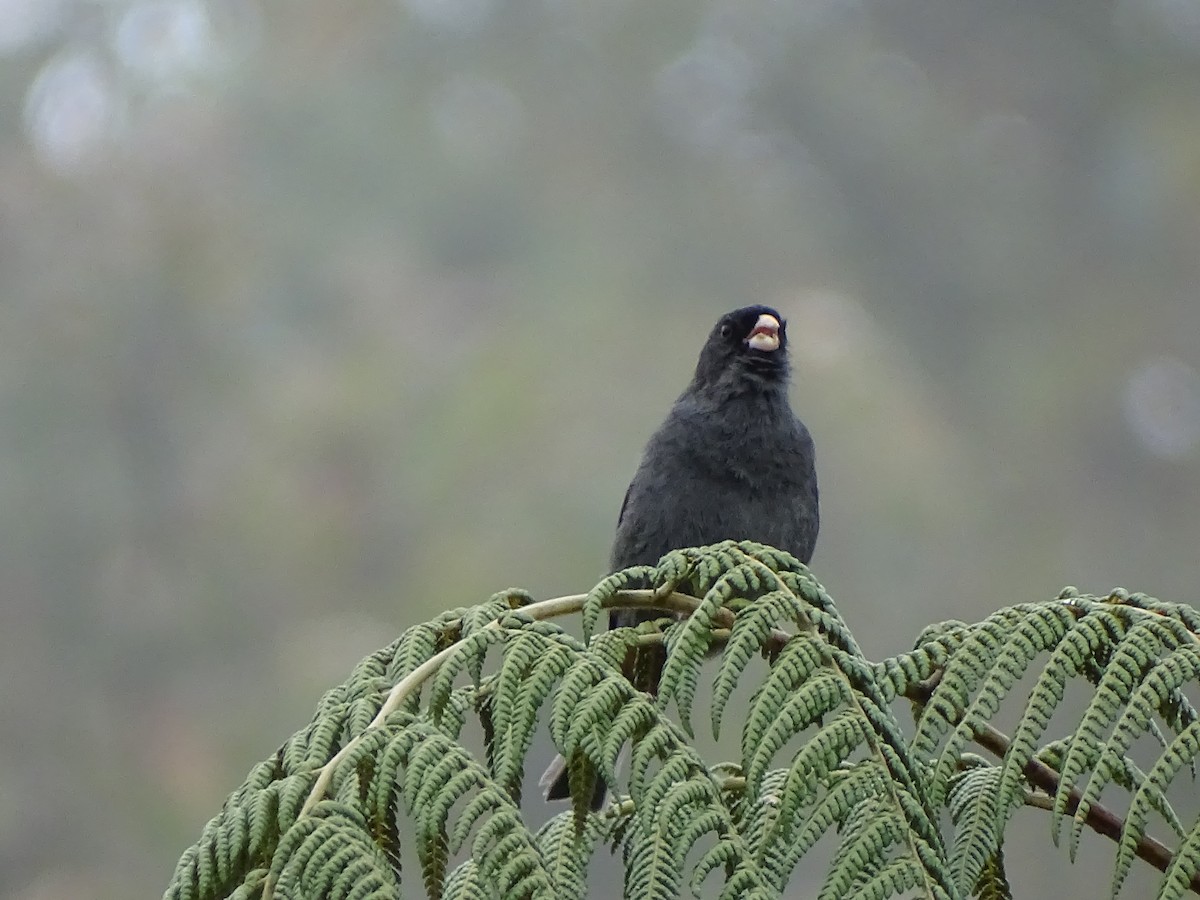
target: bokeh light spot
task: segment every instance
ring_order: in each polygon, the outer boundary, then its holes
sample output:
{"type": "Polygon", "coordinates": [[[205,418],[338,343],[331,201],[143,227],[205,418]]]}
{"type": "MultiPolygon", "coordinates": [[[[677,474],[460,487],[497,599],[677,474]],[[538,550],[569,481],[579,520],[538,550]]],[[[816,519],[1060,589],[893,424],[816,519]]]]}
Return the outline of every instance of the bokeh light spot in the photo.
{"type": "Polygon", "coordinates": [[[122,99],[115,89],[112,74],[95,56],[87,52],[72,52],[50,61],[33,81],[26,96],[25,123],[29,137],[40,158],[51,168],[61,173],[74,171],[94,160],[106,151],[121,115],[122,99]]]}
{"type": "Polygon", "coordinates": [[[670,132],[701,149],[712,150],[725,145],[742,132],[746,100],[756,81],[754,64],[742,49],[730,42],[718,39],[703,39],[685,54],[661,69],[655,79],[655,91],[661,112],[670,132]]]}
{"type": "Polygon", "coordinates": [[[1190,454],[1200,442],[1200,373],[1177,358],[1165,356],[1146,361],[1130,374],[1125,386],[1123,405],[1127,423],[1143,447],[1152,454],[1161,458],[1176,459],[1190,454]]]}
{"type": "Polygon", "coordinates": [[[214,45],[209,20],[204,6],[194,0],[154,0],[131,6],[121,18],[114,36],[114,47],[117,57],[133,72],[149,81],[174,80],[203,70],[209,66],[214,54],[214,45]]]}
{"type": "Polygon", "coordinates": [[[22,49],[47,37],[59,28],[62,23],[64,8],[63,0],[0,0],[0,54],[9,53],[22,49]]]}

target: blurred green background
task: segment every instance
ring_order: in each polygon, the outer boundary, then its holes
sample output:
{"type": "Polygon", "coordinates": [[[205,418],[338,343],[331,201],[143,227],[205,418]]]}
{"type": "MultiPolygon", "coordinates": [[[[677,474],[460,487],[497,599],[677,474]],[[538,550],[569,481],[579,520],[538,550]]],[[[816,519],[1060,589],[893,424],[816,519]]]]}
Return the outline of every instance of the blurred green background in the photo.
{"type": "MultiPolygon", "coordinates": [[[[874,658],[905,649],[924,623],[1054,595],[1066,582],[1100,592],[1118,584],[1195,604],[1200,490],[1200,1],[967,3],[956,0],[407,0],[345,4],[312,0],[0,0],[0,895],[25,900],[157,896],[180,853],[250,767],[306,721],[321,692],[410,624],[516,584],[544,597],[587,589],[602,573],[617,508],[644,441],[688,378],[701,342],[720,312],[765,301],[788,316],[795,357],[794,403],[817,439],[824,523],[813,566],[874,658]]],[[[1019,897],[1108,884],[1111,845],[1085,839],[1084,868],[1045,848],[1046,816],[1027,812],[1017,838],[1040,848],[1014,872],[1019,897]]]]}

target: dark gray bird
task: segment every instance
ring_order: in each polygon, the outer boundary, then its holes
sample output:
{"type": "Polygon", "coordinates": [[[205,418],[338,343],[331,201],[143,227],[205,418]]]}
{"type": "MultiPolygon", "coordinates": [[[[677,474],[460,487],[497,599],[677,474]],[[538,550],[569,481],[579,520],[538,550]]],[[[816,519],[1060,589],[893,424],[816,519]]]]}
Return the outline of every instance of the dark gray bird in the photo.
{"type": "MultiPolygon", "coordinates": [[[[716,323],[701,352],[694,376],[648,444],[622,504],[610,560],[610,572],[638,564],[653,564],[672,549],[713,544],[727,539],[756,541],[787,551],[806,564],[811,558],[820,526],[813,441],[805,425],[792,412],[787,393],[789,373],[786,323],[775,310],[765,306],[749,306],[726,314],[716,323]]],[[[561,756],[541,778],[548,800],[570,796],[561,756]]],[[[617,610],[610,612],[610,629],[661,617],[653,611],[617,610]]],[[[593,809],[603,804],[604,786],[598,782],[593,809]]]]}

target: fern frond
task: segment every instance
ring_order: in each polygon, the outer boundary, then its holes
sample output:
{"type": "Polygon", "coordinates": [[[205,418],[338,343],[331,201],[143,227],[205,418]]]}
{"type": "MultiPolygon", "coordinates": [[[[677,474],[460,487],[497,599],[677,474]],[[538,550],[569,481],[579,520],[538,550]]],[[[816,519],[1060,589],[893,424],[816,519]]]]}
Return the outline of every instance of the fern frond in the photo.
{"type": "Polygon", "coordinates": [[[965,892],[971,892],[981,879],[986,880],[985,873],[1002,849],[1006,816],[998,815],[997,808],[1003,798],[998,790],[1004,771],[998,766],[976,765],[956,775],[950,782],[948,807],[956,829],[949,862],[957,884],[965,892]]]}
{"type": "MultiPolygon", "coordinates": [[[[1133,791],[1141,775],[1128,759],[1127,755],[1136,739],[1149,732],[1154,724],[1153,715],[1171,701],[1185,684],[1195,680],[1200,673],[1200,649],[1194,643],[1179,648],[1153,663],[1131,695],[1109,738],[1105,741],[1077,808],[1072,829],[1071,852],[1075,853],[1087,813],[1098,800],[1109,781],[1114,779],[1133,791]]],[[[1159,803],[1160,810],[1164,809],[1165,797],[1157,793],[1150,796],[1159,803]]],[[[1174,816],[1173,812],[1166,807],[1169,824],[1174,816]]]]}
{"type": "MultiPolygon", "coordinates": [[[[432,621],[408,628],[392,646],[392,661],[385,671],[391,684],[413,671],[420,665],[458,640],[461,632],[461,617],[463,609],[445,611],[432,621]]],[[[419,705],[419,696],[410,696],[406,701],[406,711],[415,713],[419,705]]],[[[352,674],[350,683],[356,682],[352,674]]]]}
{"type": "Polygon", "coordinates": [[[611,834],[612,820],[597,816],[590,816],[585,820],[582,832],[576,829],[573,816],[569,811],[553,817],[538,832],[535,839],[547,869],[558,891],[558,896],[564,900],[586,897],[588,864],[597,844],[611,834]]]}
{"type": "MultiPolygon", "coordinates": [[[[467,638],[480,629],[490,627],[494,621],[520,616],[519,610],[533,603],[533,597],[524,589],[510,588],[494,594],[484,603],[465,608],[460,614],[461,628],[461,638],[467,638]]],[[[475,673],[477,681],[479,676],[475,673]]]]}
{"type": "MultiPolygon", "coordinates": [[[[912,836],[909,824],[899,809],[884,795],[866,799],[853,811],[846,824],[843,839],[830,866],[830,872],[817,900],[839,900],[846,897],[866,897],[885,898],[915,887],[919,887],[925,897],[940,898],[961,896],[950,885],[931,878],[929,870],[923,865],[921,852],[903,852],[893,856],[895,850],[904,847],[912,836]]],[[[924,845],[920,850],[934,849],[924,845]]]]}
{"type": "Polygon", "coordinates": [[[498,896],[492,886],[483,879],[474,860],[468,859],[455,868],[448,876],[442,896],[442,900],[498,900],[498,896]]]}
{"type": "Polygon", "coordinates": [[[635,811],[643,826],[631,828],[625,840],[625,897],[676,899],[680,894],[689,851],[711,833],[716,839],[716,845],[703,855],[693,870],[691,883],[696,886],[719,865],[724,865],[727,877],[719,896],[725,900],[739,900],[747,897],[764,898],[771,896],[759,870],[723,806],[718,801],[710,779],[698,777],[681,780],[668,771],[671,767],[669,762],[651,782],[650,789],[661,793],[660,806],[652,807],[648,801],[644,807],[662,811],[658,818],[635,811]]]}
{"type": "MultiPolygon", "coordinates": [[[[1135,688],[1155,666],[1159,654],[1164,650],[1174,650],[1184,644],[1194,643],[1195,637],[1180,623],[1156,614],[1138,612],[1133,608],[1118,604],[1099,602],[1093,604],[1088,614],[1110,618],[1120,626],[1122,637],[1114,648],[1079,724],[1067,741],[1065,757],[1060,770],[1061,780],[1053,811],[1052,837],[1057,841],[1059,824],[1066,811],[1070,791],[1081,774],[1095,766],[1099,760],[1105,740],[1104,733],[1120,711],[1133,697],[1135,688]]],[[[1169,693],[1156,697],[1156,710],[1168,701],[1169,693]]],[[[1073,841],[1071,848],[1072,860],[1075,848],[1073,841]]]]}
{"type": "MultiPolygon", "coordinates": [[[[813,806],[837,779],[845,777],[844,761],[858,754],[868,754],[864,770],[872,766],[886,778],[864,777],[854,785],[860,796],[853,805],[844,804],[846,793],[825,810],[836,810],[836,816],[825,820],[842,826],[842,843],[826,881],[823,896],[845,896],[849,886],[873,885],[872,890],[907,890],[910,870],[929,896],[959,897],[947,870],[944,847],[924,795],[924,777],[885,698],[885,691],[874,682],[876,669],[866,662],[825,593],[803,572],[774,573],[764,565],[757,573],[764,591],[788,594],[793,605],[788,617],[802,629],[773,656],[767,678],[753,696],[741,739],[747,796],[752,809],[760,809],[761,789],[774,757],[790,741],[811,727],[816,730],[794,754],[775,802],[771,833],[760,846],[759,857],[786,864],[789,871],[798,855],[772,850],[771,843],[793,841],[795,825],[803,809],[813,806]],[[868,820],[853,818],[868,806],[879,812],[868,820]]],[[[746,653],[738,651],[730,665],[741,665],[746,653]]]]}
{"type": "Polygon", "coordinates": [[[900,696],[905,696],[943,669],[950,657],[958,648],[969,633],[969,626],[956,620],[937,624],[926,629],[917,639],[914,650],[884,660],[873,665],[873,680],[878,686],[885,700],[890,701],[900,696]]]}
{"type": "Polygon", "coordinates": [[[1156,761],[1134,793],[1122,832],[1117,852],[1112,891],[1113,897],[1118,893],[1127,876],[1139,842],[1145,835],[1145,822],[1152,810],[1161,808],[1159,798],[1163,796],[1180,770],[1200,755],[1200,723],[1194,722],[1178,735],[1156,761]]]}
{"type": "Polygon", "coordinates": [[[514,589],[414,628],[356,665],[348,680],[322,696],[312,721],[248,776],[181,859],[166,896],[172,900],[399,897],[402,847],[416,852],[425,894],[453,898],[586,896],[589,861],[602,843],[622,849],[627,897],[677,897],[682,891],[763,900],[781,895],[800,860],[831,830],[840,836],[819,898],[1010,898],[1000,847],[1013,811],[1024,800],[1052,811],[1055,835],[1062,815],[1072,814],[1072,856],[1084,823],[1119,841],[1112,887],[1119,891],[1136,854],[1167,872],[1161,896],[1173,898],[1200,885],[1200,821],[1186,829],[1166,799],[1177,775],[1200,757],[1200,716],[1191,701],[1200,673],[1200,612],[1120,590],[1100,599],[1066,589],[1055,602],[1017,604],[972,626],[950,621],[925,629],[914,650],[877,664],[866,661],[833,602],[804,566],[788,554],[746,541],[670,552],[657,563],[614,574],[589,593],[537,603],[514,589]],[[703,662],[724,641],[713,678],[713,735],[727,723],[732,696],[757,654],[766,659],[766,673],[743,708],[738,761],[709,765],[688,742],[703,662]],[[567,761],[574,803],[533,836],[522,819],[519,792],[540,717],[567,761]],[[1066,739],[1039,744],[1074,678],[1096,687],[1066,739]],[[604,608],[658,609],[688,616],[591,634],[604,608]],[[1037,674],[1010,741],[991,722],[1020,679],[1037,674]],[[657,697],[639,690],[638,658],[665,659],[657,697]],[[589,619],[585,644],[546,619],[582,610],[589,619]],[[1126,822],[1099,804],[1110,785],[1132,794],[1126,822]],[[1181,842],[1174,855],[1145,832],[1156,812],[1181,842]],[[902,694],[915,703],[916,734],[910,741],[891,708],[902,694]],[[591,788],[601,776],[616,796],[602,816],[588,811],[591,788]],[[1131,758],[1148,734],[1163,750],[1144,773],[1131,758]],[[951,807],[954,840],[948,853],[936,822],[943,803],[951,807]],[[481,728],[485,752],[477,757],[460,742],[481,728]],[[999,757],[992,765],[967,752],[972,741],[999,757]],[[629,752],[628,772],[617,778],[617,759],[629,752]],[[450,860],[460,852],[471,858],[451,870],[450,860]]]}
{"type": "Polygon", "coordinates": [[[1176,851],[1167,870],[1157,900],[1176,900],[1192,887],[1193,880],[1200,870],[1200,823],[1199,821],[1176,851]]]}
{"type": "Polygon", "coordinates": [[[478,683],[480,668],[490,647],[503,641],[504,635],[499,628],[478,628],[455,644],[430,682],[427,705],[430,717],[435,723],[440,719],[443,709],[453,691],[456,678],[464,671],[470,671],[474,682],[478,683]]]}
{"type": "Polygon", "coordinates": [[[956,769],[959,754],[981,724],[990,720],[1014,683],[1022,677],[1037,654],[1058,642],[1075,621],[1070,609],[1062,604],[1019,604],[994,614],[975,626],[947,663],[940,681],[923,709],[912,744],[914,753],[923,758],[931,754],[946,733],[953,730],[936,763],[930,785],[930,801],[938,806],[943,802],[950,778],[956,769]]]}
{"type": "Polygon", "coordinates": [[[300,820],[283,836],[272,863],[271,874],[277,897],[299,900],[317,897],[345,900],[399,900],[400,890],[388,861],[366,833],[365,821],[355,808],[333,801],[322,801],[308,815],[300,820]]]}
{"type": "MultiPolygon", "coordinates": [[[[1022,604],[1009,610],[1011,614],[988,621],[1007,632],[992,658],[987,658],[984,653],[972,654],[967,649],[978,635],[982,646],[991,646],[991,629],[979,629],[961,647],[986,674],[973,700],[944,747],[934,770],[930,787],[931,801],[940,802],[949,779],[957,769],[960,754],[982,724],[990,722],[1013,687],[1027,672],[1034,659],[1047,648],[1056,646],[1076,622],[1071,610],[1061,604],[1033,605],[1022,604]]],[[[1011,810],[1021,801],[1016,792],[1001,797],[1011,810]]],[[[958,882],[965,889],[969,889],[980,871],[971,872],[969,882],[958,882]]]]}
{"type": "Polygon", "coordinates": [[[1129,592],[1122,588],[1115,588],[1104,601],[1111,604],[1119,604],[1143,610],[1179,623],[1188,631],[1194,634],[1200,634],[1200,611],[1193,606],[1186,604],[1161,600],[1140,592],[1129,592]]]}
{"type": "Polygon", "coordinates": [[[618,759],[622,750],[626,744],[635,741],[648,733],[656,725],[657,720],[653,712],[647,705],[638,703],[627,703],[618,711],[604,740],[602,747],[602,770],[607,772],[615,771],[618,759]]]}
{"type": "MultiPolygon", "coordinates": [[[[1117,591],[1106,598],[1087,597],[1068,589],[1054,602],[1013,606],[968,629],[960,645],[952,649],[942,672],[929,680],[936,685],[921,710],[913,748],[922,756],[940,750],[929,787],[931,800],[939,802],[962,758],[966,743],[984,736],[1003,700],[1042,652],[1050,652],[1023,709],[1012,740],[1005,739],[995,789],[975,794],[973,838],[960,834],[952,859],[959,888],[967,891],[984,872],[1011,815],[1024,797],[1026,773],[1035,758],[1054,770],[1054,778],[1039,777],[1039,783],[1051,791],[1052,836],[1056,841],[1062,816],[1072,813],[1070,856],[1074,856],[1083,827],[1107,784],[1114,782],[1136,794],[1141,806],[1118,855],[1114,884],[1119,886],[1134,850],[1163,861],[1162,848],[1141,830],[1148,810],[1157,810],[1173,829],[1181,827],[1161,787],[1127,758],[1139,736],[1149,734],[1162,744],[1168,743],[1156,716],[1177,734],[1186,732],[1197,716],[1185,693],[1200,673],[1197,637],[1185,624],[1198,618],[1192,610],[1117,591]],[[1039,749],[1036,744],[1064,697],[1068,683],[1079,676],[1096,685],[1086,707],[1067,739],[1039,749]],[[1082,791],[1074,785],[1086,775],[1082,791]]],[[[1189,756],[1167,765],[1172,777],[1178,766],[1192,765],[1197,749],[1177,742],[1171,745],[1189,756]]],[[[1106,810],[1098,821],[1120,823],[1106,810]]],[[[920,660],[910,659],[907,664],[919,673],[920,660]]],[[[888,669],[895,682],[900,665],[888,669]]],[[[1115,836],[1115,827],[1106,823],[1104,831],[1115,836]]]]}
{"type": "Polygon", "coordinates": [[[555,897],[553,882],[545,869],[536,844],[522,822],[520,812],[505,790],[489,778],[485,770],[461,747],[428,722],[398,712],[388,719],[387,731],[395,730],[381,756],[381,768],[402,770],[402,794],[416,828],[416,847],[426,887],[430,894],[437,897],[443,888],[448,855],[467,840],[473,828],[481,823],[472,843],[472,857],[478,866],[481,878],[494,885],[502,896],[555,897]],[[451,829],[451,810],[465,798],[466,802],[451,829]]]}
{"type": "Polygon", "coordinates": [[[1016,728],[1009,748],[1002,762],[1002,775],[997,791],[997,797],[1009,798],[1007,803],[997,803],[994,829],[1003,830],[1015,803],[1015,799],[1023,790],[1024,769],[1037,752],[1037,744],[1064,696],[1068,679],[1083,672],[1089,661],[1094,660],[1103,650],[1112,636],[1112,629],[1101,617],[1080,616],[1073,627],[1053,649],[1048,661],[1039,674],[1016,728]]]}
{"type": "Polygon", "coordinates": [[[1013,900],[1012,890],[1007,878],[1002,850],[997,851],[996,855],[986,864],[981,874],[975,890],[975,897],[979,900],[1013,900]]]}
{"type": "Polygon", "coordinates": [[[777,573],[779,582],[803,602],[808,623],[820,633],[834,650],[865,662],[863,655],[852,632],[840,614],[832,598],[804,566],[798,565],[797,571],[781,571],[777,573]]]}
{"type": "Polygon", "coordinates": [[[729,640],[722,655],[714,681],[711,715],[713,736],[718,739],[725,708],[734,690],[753,656],[764,647],[773,629],[785,621],[795,623],[797,615],[802,614],[790,591],[772,591],[760,597],[750,606],[737,615],[729,640]]]}
{"type": "MultiPolygon", "coordinates": [[[[744,844],[735,836],[720,839],[699,861],[688,886],[694,896],[702,896],[701,890],[704,879],[719,867],[732,870],[745,852],[744,844]]],[[[722,896],[734,900],[774,900],[774,894],[766,889],[759,879],[757,872],[743,868],[735,871],[733,875],[727,882],[722,892],[722,896]]]]}
{"type": "Polygon", "coordinates": [[[676,858],[673,847],[669,842],[654,840],[633,828],[626,841],[625,866],[625,896],[644,898],[648,900],[674,900],[679,896],[682,876],[683,861],[676,858]]]}
{"type": "Polygon", "coordinates": [[[532,742],[539,712],[570,665],[574,655],[583,650],[579,642],[549,623],[538,623],[548,625],[555,630],[548,635],[544,630],[532,627],[519,631],[506,631],[499,673],[487,683],[496,700],[493,709],[492,773],[496,781],[505,787],[514,798],[518,798],[524,770],[524,761],[532,742]]]}
{"type": "MultiPolygon", "coordinates": [[[[975,666],[986,675],[938,758],[930,784],[931,799],[940,802],[959,763],[962,751],[982,726],[993,719],[1005,698],[1043,650],[1056,646],[1076,623],[1071,609],[1061,604],[1021,604],[988,619],[982,628],[974,629],[947,667],[947,677],[952,667],[956,669],[954,682],[969,690],[971,679],[962,674],[962,665],[975,666]]],[[[993,820],[989,827],[979,831],[980,844],[964,845],[964,853],[951,857],[959,889],[970,891],[998,844],[983,840],[984,834],[990,839],[1002,834],[1013,811],[1021,804],[1024,794],[1016,784],[1004,784],[1001,772],[994,792],[987,800],[993,820]]],[[[1048,711],[1062,696],[1060,691],[1049,703],[1044,695],[1032,695],[1027,703],[1037,717],[1050,715],[1048,711]]],[[[947,698],[956,707],[965,705],[966,694],[947,698]]],[[[938,702],[945,703],[940,696],[948,678],[943,678],[934,695],[938,702]]],[[[918,726],[918,736],[914,743],[919,745],[923,733],[918,726]]]]}
{"type": "Polygon", "coordinates": [[[760,793],[745,819],[744,830],[768,881],[775,889],[781,891],[801,858],[830,830],[848,819],[853,810],[865,800],[886,791],[887,772],[874,760],[864,760],[834,773],[829,780],[831,786],[809,811],[800,830],[789,839],[781,840],[777,827],[780,799],[789,774],[787,769],[773,770],[763,778],[760,793]]]}
{"type": "Polygon", "coordinates": [[[241,882],[228,897],[232,900],[257,900],[261,897],[269,875],[269,870],[265,868],[258,868],[248,872],[241,882]]]}
{"type": "Polygon", "coordinates": [[[616,595],[633,585],[648,584],[658,571],[655,566],[638,566],[625,569],[610,575],[603,579],[588,592],[582,606],[582,624],[585,643],[590,643],[606,603],[611,602],[616,595]]]}
{"type": "Polygon", "coordinates": [[[311,774],[289,776],[271,781],[276,775],[273,762],[260,763],[250,774],[245,784],[228,799],[221,812],[206,825],[198,842],[186,851],[178,863],[172,881],[165,894],[169,900],[214,900],[225,897],[252,872],[270,862],[282,834],[298,816],[313,782],[311,774]]]}
{"type": "MultiPolygon", "coordinates": [[[[899,895],[903,892],[923,885],[925,873],[919,863],[911,857],[904,856],[895,858],[873,872],[872,877],[864,883],[859,882],[852,893],[857,900],[881,900],[899,895]]],[[[945,893],[933,893],[926,896],[945,897],[945,893]]],[[[828,894],[831,899],[840,895],[828,894]]]]}
{"type": "MultiPolygon", "coordinates": [[[[751,801],[757,796],[756,786],[766,771],[774,755],[790,737],[835,708],[836,702],[815,706],[811,703],[799,705],[787,720],[783,720],[784,709],[792,704],[792,698],[824,664],[825,659],[819,642],[802,634],[790,640],[776,658],[769,671],[766,679],[754,693],[742,734],[742,758],[751,801]],[[774,732],[773,747],[766,743],[769,730],[774,732]],[[777,725],[781,720],[792,729],[787,733],[777,725]],[[805,713],[804,718],[797,718],[797,713],[805,713]]],[[[810,690],[807,695],[814,700],[821,698],[817,692],[810,690]]]]}

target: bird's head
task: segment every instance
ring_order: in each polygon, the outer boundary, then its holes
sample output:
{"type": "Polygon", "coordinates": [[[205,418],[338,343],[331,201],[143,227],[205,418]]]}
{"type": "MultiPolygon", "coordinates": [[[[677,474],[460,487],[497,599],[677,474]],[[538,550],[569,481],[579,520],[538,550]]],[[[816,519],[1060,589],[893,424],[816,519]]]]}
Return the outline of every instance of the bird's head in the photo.
{"type": "Polygon", "coordinates": [[[788,372],[786,322],[777,311],[767,306],[755,305],[735,310],[721,317],[714,327],[701,353],[695,377],[697,383],[713,386],[725,384],[733,387],[740,384],[759,385],[787,382],[788,372]]]}

